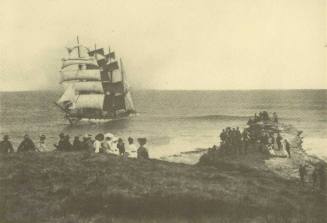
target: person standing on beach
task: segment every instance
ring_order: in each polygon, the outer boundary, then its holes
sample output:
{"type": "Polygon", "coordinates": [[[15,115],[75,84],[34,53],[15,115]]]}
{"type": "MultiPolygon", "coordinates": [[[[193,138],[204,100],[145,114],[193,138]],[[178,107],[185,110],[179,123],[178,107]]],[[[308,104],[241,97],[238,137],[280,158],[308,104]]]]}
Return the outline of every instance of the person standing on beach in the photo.
{"type": "Polygon", "coordinates": [[[241,133],[239,129],[239,127],[237,127],[235,133],[236,146],[236,150],[237,154],[241,154],[242,152],[242,137],[241,133]]]}
{"type": "Polygon", "coordinates": [[[149,159],[149,156],[148,151],[144,146],[146,143],[146,138],[138,138],[138,143],[139,141],[140,146],[137,151],[137,159],[149,159]]]}
{"type": "Polygon", "coordinates": [[[95,154],[96,153],[100,153],[102,150],[102,141],[104,140],[104,136],[101,132],[100,134],[98,134],[95,136],[95,140],[93,144],[95,154]]]}
{"type": "Polygon", "coordinates": [[[81,149],[82,151],[93,152],[93,144],[88,134],[85,134],[84,138],[83,136],[83,141],[81,143],[81,149]]]}
{"type": "Polygon", "coordinates": [[[65,136],[64,133],[60,133],[59,135],[59,139],[58,144],[53,144],[57,151],[64,151],[64,140],[65,136]]]}
{"type": "Polygon", "coordinates": [[[37,145],[37,151],[40,152],[46,152],[46,148],[45,139],[46,139],[45,135],[41,135],[40,138],[39,143],[37,145]]]}
{"type": "Polygon", "coordinates": [[[65,137],[64,135],[63,147],[63,151],[64,151],[68,152],[66,151],[71,151],[72,149],[72,145],[70,141],[70,137],[71,136],[67,135],[65,137]]]}
{"type": "Polygon", "coordinates": [[[125,152],[125,146],[123,141],[120,137],[118,140],[117,147],[119,151],[119,155],[123,156],[125,152]]]}
{"type": "Polygon", "coordinates": [[[14,151],[12,144],[9,140],[9,136],[8,135],[4,135],[3,139],[4,140],[0,142],[0,154],[2,154],[13,153],[14,151]]]}
{"type": "Polygon", "coordinates": [[[17,149],[17,152],[22,152],[35,151],[37,150],[35,145],[34,143],[26,133],[23,140],[20,144],[17,149]]]}
{"type": "Polygon", "coordinates": [[[302,184],[303,186],[305,182],[306,169],[306,166],[304,164],[300,164],[299,168],[299,172],[300,180],[302,184]]]}
{"type": "Polygon", "coordinates": [[[134,139],[130,137],[128,137],[128,142],[127,151],[132,154],[132,153],[136,154],[137,148],[135,144],[134,143],[134,139]]]}
{"type": "Polygon", "coordinates": [[[281,150],[282,148],[282,138],[279,132],[276,139],[276,140],[278,148],[278,150],[281,150]]]}
{"type": "Polygon", "coordinates": [[[316,166],[314,166],[314,169],[312,173],[312,183],[313,191],[315,191],[317,186],[318,171],[316,166]]]}
{"type": "Polygon", "coordinates": [[[291,158],[290,148],[290,144],[289,143],[286,139],[284,140],[286,152],[288,153],[288,158],[291,158]]]}
{"type": "Polygon", "coordinates": [[[102,147],[105,153],[109,154],[114,152],[111,147],[113,146],[111,146],[112,142],[112,138],[108,136],[105,136],[105,138],[103,142],[102,143],[102,147]]]}
{"type": "Polygon", "coordinates": [[[243,150],[244,154],[247,154],[249,142],[249,137],[248,132],[245,128],[242,133],[243,150]]]}
{"type": "Polygon", "coordinates": [[[326,176],[324,164],[323,166],[322,163],[318,171],[319,179],[319,185],[320,191],[324,191],[325,190],[326,182],[326,176]]]}
{"type": "Polygon", "coordinates": [[[278,123],[278,117],[276,112],[273,112],[273,122],[278,123]]]}
{"type": "Polygon", "coordinates": [[[77,151],[82,150],[81,145],[82,147],[81,142],[79,139],[79,136],[75,136],[74,139],[73,143],[72,148],[73,151],[77,151]]]}

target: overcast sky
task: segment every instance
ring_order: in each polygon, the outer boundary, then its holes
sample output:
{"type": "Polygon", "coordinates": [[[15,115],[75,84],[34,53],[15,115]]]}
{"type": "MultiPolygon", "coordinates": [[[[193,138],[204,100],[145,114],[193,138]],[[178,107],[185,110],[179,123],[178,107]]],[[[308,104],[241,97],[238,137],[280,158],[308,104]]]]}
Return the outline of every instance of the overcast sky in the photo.
{"type": "Polygon", "coordinates": [[[57,88],[62,57],[66,55],[65,47],[73,44],[78,34],[82,43],[91,46],[95,45],[106,47],[110,46],[124,61],[129,81],[133,88],[172,89],[276,89],[327,88],[326,62],[326,0],[150,0],[94,0],[90,1],[74,0],[42,0],[20,1],[12,0],[6,1],[0,0],[0,90],[27,90],[57,88]]]}

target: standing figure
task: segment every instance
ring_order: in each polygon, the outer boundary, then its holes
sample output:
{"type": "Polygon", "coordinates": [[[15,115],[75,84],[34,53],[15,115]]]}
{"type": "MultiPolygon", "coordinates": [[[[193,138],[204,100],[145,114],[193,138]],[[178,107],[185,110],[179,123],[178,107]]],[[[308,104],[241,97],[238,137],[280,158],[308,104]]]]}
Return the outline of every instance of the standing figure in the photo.
{"type": "Polygon", "coordinates": [[[34,143],[26,133],[24,136],[24,138],[20,145],[18,146],[17,151],[18,152],[22,152],[35,151],[37,150],[34,143]]]}
{"type": "Polygon", "coordinates": [[[0,142],[0,154],[2,154],[13,153],[14,151],[12,144],[9,140],[9,136],[8,135],[4,135],[3,139],[4,140],[0,142]]]}
{"type": "Polygon", "coordinates": [[[244,154],[247,154],[249,141],[249,137],[248,133],[246,129],[244,129],[242,133],[243,150],[244,154]]]}
{"type": "Polygon", "coordinates": [[[278,117],[276,112],[273,112],[273,122],[278,123],[278,117]]]}
{"type": "Polygon", "coordinates": [[[299,168],[299,172],[300,180],[302,184],[303,186],[305,182],[306,169],[306,166],[304,164],[300,164],[299,168]]]}
{"type": "Polygon", "coordinates": [[[46,152],[47,148],[46,150],[45,138],[46,139],[45,135],[41,135],[39,141],[39,143],[37,145],[37,151],[42,152],[46,152]]]}
{"type": "Polygon", "coordinates": [[[95,140],[93,144],[95,154],[96,153],[98,153],[102,151],[102,142],[104,139],[104,135],[100,133],[101,134],[97,134],[95,137],[95,140]]]}
{"type": "Polygon", "coordinates": [[[79,139],[79,136],[75,136],[74,139],[73,143],[72,148],[73,151],[77,151],[82,150],[81,146],[82,148],[82,143],[79,139]]]}
{"type": "Polygon", "coordinates": [[[110,154],[108,153],[113,153],[111,146],[112,148],[112,138],[108,136],[105,136],[104,141],[102,143],[102,147],[105,153],[110,154]]]}
{"type": "Polygon", "coordinates": [[[87,133],[83,138],[83,141],[81,143],[81,150],[88,152],[92,152],[94,151],[93,148],[93,144],[91,140],[91,139],[87,133]]]}
{"type": "Polygon", "coordinates": [[[57,151],[64,151],[64,140],[65,136],[64,133],[60,133],[59,135],[59,139],[58,144],[54,144],[54,148],[55,147],[57,151]]]}
{"type": "Polygon", "coordinates": [[[312,173],[312,185],[314,192],[316,190],[317,184],[318,175],[318,171],[316,166],[314,166],[314,169],[312,173]]]}
{"type": "Polygon", "coordinates": [[[125,146],[123,141],[120,137],[118,140],[117,147],[119,151],[119,155],[123,156],[125,152],[125,146]]]}
{"type": "Polygon", "coordinates": [[[324,165],[321,164],[321,165],[318,171],[319,179],[319,185],[320,191],[324,191],[325,190],[326,182],[325,168],[324,165]]]}
{"type": "Polygon", "coordinates": [[[127,151],[131,154],[137,155],[136,154],[137,148],[135,144],[134,143],[134,139],[130,137],[128,137],[128,142],[127,151]]]}
{"type": "Polygon", "coordinates": [[[285,139],[284,141],[285,145],[285,149],[287,153],[289,158],[291,158],[290,147],[290,146],[289,142],[285,139]]]}
{"type": "Polygon", "coordinates": [[[281,150],[282,148],[282,136],[280,134],[279,132],[276,138],[277,146],[278,146],[278,150],[281,150]]]}
{"type": "Polygon", "coordinates": [[[237,127],[235,132],[236,148],[237,154],[241,154],[242,152],[242,135],[239,129],[239,127],[237,127]]]}
{"type": "Polygon", "coordinates": [[[70,137],[71,136],[68,135],[64,136],[63,145],[63,151],[71,151],[72,149],[72,145],[70,141],[70,137]]]}
{"type": "Polygon", "coordinates": [[[137,151],[137,158],[140,159],[149,159],[149,155],[148,151],[144,146],[146,143],[146,138],[138,138],[138,141],[140,146],[137,151]]]}

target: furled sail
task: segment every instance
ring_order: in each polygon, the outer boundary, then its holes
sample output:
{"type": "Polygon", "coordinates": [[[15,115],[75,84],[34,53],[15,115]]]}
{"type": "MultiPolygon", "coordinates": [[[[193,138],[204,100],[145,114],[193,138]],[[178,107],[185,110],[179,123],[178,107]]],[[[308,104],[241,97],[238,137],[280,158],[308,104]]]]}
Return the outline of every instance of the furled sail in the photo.
{"type": "Polygon", "coordinates": [[[88,94],[84,95],[79,95],[77,100],[76,101],[75,108],[78,109],[82,109],[86,108],[103,110],[104,99],[104,95],[102,94],[88,94]]]}
{"type": "Polygon", "coordinates": [[[101,81],[100,72],[101,71],[93,69],[95,70],[62,70],[61,73],[62,78],[61,82],[67,81],[78,80],[97,81],[101,81]]]}
{"type": "Polygon", "coordinates": [[[95,60],[85,59],[66,59],[68,60],[63,60],[62,69],[69,66],[74,65],[89,65],[87,66],[92,67],[97,68],[98,66],[97,62],[95,60]]]}
{"type": "Polygon", "coordinates": [[[76,93],[77,92],[78,94],[82,94],[95,93],[102,94],[104,93],[102,83],[99,81],[86,81],[84,82],[78,82],[74,83],[74,88],[76,93]]]}

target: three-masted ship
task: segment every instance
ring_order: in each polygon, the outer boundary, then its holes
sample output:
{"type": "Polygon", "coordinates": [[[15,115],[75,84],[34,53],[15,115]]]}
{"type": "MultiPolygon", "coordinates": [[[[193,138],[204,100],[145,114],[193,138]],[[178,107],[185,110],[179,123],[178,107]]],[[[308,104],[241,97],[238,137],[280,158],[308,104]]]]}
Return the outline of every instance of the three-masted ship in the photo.
{"type": "Polygon", "coordinates": [[[81,120],[107,121],[126,117],[135,112],[135,110],[132,99],[126,79],[126,75],[123,66],[122,60],[116,60],[115,52],[108,50],[107,52],[102,48],[95,48],[92,50],[87,47],[80,44],[77,37],[77,45],[67,49],[69,57],[62,59],[62,66],[60,71],[61,75],[61,79],[60,83],[64,86],[65,91],[56,104],[65,114],[65,118],[67,118],[72,125],[81,120]]]}

